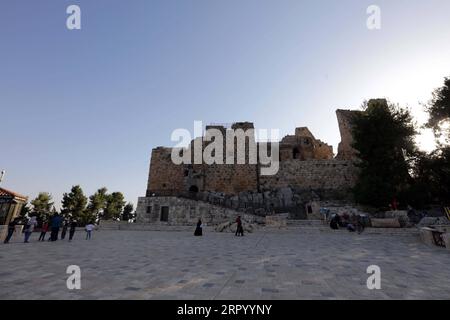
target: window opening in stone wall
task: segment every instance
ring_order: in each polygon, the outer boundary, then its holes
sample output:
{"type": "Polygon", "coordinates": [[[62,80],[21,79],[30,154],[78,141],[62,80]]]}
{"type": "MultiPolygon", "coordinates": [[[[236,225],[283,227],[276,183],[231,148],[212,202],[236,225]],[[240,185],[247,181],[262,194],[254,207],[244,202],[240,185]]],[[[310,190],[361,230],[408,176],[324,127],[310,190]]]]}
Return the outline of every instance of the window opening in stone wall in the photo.
{"type": "Polygon", "coordinates": [[[161,216],[160,220],[163,222],[168,222],[169,214],[169,207],[167,206],[162,206],[161,209],[161,216]]]}

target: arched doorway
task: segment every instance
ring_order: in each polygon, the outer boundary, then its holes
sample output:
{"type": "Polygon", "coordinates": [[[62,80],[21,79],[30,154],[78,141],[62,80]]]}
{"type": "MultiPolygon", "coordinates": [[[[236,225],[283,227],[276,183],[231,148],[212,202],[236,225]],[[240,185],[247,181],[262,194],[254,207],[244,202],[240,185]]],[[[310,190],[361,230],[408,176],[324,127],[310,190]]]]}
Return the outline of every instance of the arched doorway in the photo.
{"type": "Polygon", "coordinates": [[[189,188],[189,192],[194,193],[198,193],[199,191],[198,187],[194,185],[193,185],[189,188]]]}

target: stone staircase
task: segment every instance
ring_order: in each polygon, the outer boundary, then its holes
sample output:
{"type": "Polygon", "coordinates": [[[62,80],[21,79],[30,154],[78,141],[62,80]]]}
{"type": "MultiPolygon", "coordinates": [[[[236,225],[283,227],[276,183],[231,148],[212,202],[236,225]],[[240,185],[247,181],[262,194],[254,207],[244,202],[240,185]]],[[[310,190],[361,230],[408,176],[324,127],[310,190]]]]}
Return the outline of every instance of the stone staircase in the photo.
{"type": "MultiPolygon", "coordinates": [[[[322,233],[347,234],[349,233],[345,228],[337,230],[333,230],[321,220],[292,220],[288,219],[286,227],[272,227],[268,226],[264,227],[258,227],[259,231],[272,231],[281,232],[286,231],[306,233],[322,233]]],[[[184,232],[193,232],[196,226],[174,226],[153,224],[137,223],[130,224],[122,222],[102,222],[98,229],[99,230],[117,230],[140,231],[161,231],[184,232]]],[[[419,236],[419,229],[415,228],[366,228],[363,233],[367,235],[407,236],[419,236]]],[[[215,226],[206,226],[204,229],[205,232],[215,232],[215,226]]]]}
{"type": "Polygon", "coordinates": [[[325,221],[319,220],[294,220],[288,219],[287,222],[287,229],[290,230],[300,230],[303,232],[309,232],[307,231],[316,232],[326,232],[330,230],[331,232],[331,230],[328,225],[323,222],[325,221]]]}
{"type": "Polygon", "coordinates": [[[288,227],[323,227],[327,226],[324,222],[323,220],[296,220],[288,219],[287,222],[288,227]]]}
{"type": "MultiPolygon", "coordinates": [[[[297,230],[300,232],[316,232],[339,233],[349,233],[345,228],[337,230],[333,230],[329,227],[328,223],[325,224],[323,220],[287,220],[287,225],[286,229],[291,230],[297,230]]],[[[406,236],[419,236],[419,230],[416,228],[365,228],[363,234],[378,235],[406,236]]]]}
{"type": "MultiPolygon", "coordinates": [[[[173,226],[161,224],[134,223],[131,224],[127,223],[122,223],[118,222],[116,223],[104,223],[98,227],[99,231],[106,230],[110,230],[133,231],[163,231],[168,232],[166,231],[173,232],[194,232],[196,226],[173,226]]],[[[214,226],[205,226],[204,231],[214,232],[214,226]]]]}

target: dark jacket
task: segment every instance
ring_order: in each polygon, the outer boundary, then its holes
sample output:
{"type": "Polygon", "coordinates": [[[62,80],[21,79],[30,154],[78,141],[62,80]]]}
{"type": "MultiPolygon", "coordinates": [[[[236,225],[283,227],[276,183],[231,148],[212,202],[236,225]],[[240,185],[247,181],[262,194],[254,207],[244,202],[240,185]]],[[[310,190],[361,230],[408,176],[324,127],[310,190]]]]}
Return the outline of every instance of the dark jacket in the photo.
{"type": "Polygon", "coordinates": [[[70,232],[75,232],[77,225],[77,223],[75,222],[71,222],[70,225],[70,232]]]}
{"type": "Polygon", "coordinates": [[[11,220],[8,225],[8,229],[11,230],[15,230],[15,226],[17,225],[17,221],[15,220],[11,220]]]}
{"type": "Polygon", "coordinates": [[[51,223],[51,227],[54,228],[59,228],[61,225],[62,221],[62,217],[60,216],[54,216],[52,219],[51,223]]]}

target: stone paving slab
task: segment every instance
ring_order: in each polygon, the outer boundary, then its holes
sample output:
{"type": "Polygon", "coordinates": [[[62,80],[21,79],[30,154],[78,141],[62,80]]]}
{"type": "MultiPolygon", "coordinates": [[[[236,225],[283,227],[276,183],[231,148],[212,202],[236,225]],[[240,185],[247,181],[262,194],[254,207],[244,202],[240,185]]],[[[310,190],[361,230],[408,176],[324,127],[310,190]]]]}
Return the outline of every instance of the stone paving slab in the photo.
{"type": "Polygon", "coordinates": [[[263,300],[280,299],[450,299],[450,254],[447,250],[422,244],[417,236],[406,237],[402,236],[341,233],[302,233],[297,230],[271,231],[261,231],[241,237],[226,233],[207,233],[202,237],[194,237],[191,232],[158,232],[100,230],[94,233],[91,241],[84,240],[83,232],[76,233],[74,241],[36,242],[38,234],[33,234],[30,244],[15,242],[6,245],[0,244],[0,299],[259,299],[263,300]],[[70,265],[78,265],[81,269],[81,290],[68,290],[66,286],[66,268],[70,265]],[[369,265],[377,265],[381,268],[382,290],[369,290],[366,285],[367,275],[366,270],[369,265]]]}

